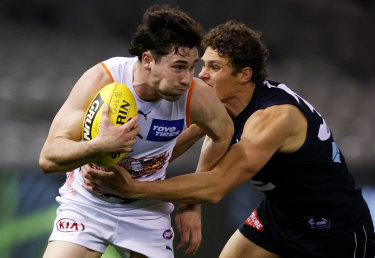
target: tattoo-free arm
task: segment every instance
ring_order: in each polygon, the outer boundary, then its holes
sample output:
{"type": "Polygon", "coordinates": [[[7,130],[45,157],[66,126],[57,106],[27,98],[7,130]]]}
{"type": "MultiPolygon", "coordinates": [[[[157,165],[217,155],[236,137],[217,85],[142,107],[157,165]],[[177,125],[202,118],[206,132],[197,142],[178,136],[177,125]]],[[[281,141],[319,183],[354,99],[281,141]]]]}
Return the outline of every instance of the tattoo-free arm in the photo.
{"type": "MultiPolygon", "coordinates": [[[[241,139],[238,143],[233,145],[230,149],[214,168],[206,172],[183,175],[170,178],[163,181],[151,182],[141,182],[126,180],[128,185],[122,188],[122,195],[134,198],[146,198],[157,199],[175,202],[192,203],[216,203],[222,199],[226,194],[255,175],[266,163],[271,158],[274,153],[280,149],[287,149],[288,145],[292,145],[297,134],[301,136],[301,132],[296,132],[296,120],[301,119],[300,111],[297,108],[290,105],[280,105],[257,111],[249,118],[245,125],[241,139]]],[[[116,173],[121,173],[126,178],[123,170],[116,168],[116,173]]],[[[297,146],[290,151],[294,151],[299,147],[297,146]]]]}
{"type": "Polygon", "coordinates": [[[81,141],[82,122],[87,108],[93,98],[99,91],[103,87],[112,81],[100,64],[98,64],[83,74],[73,88],[69,96],[53,120],[50,130],[40,155],[39,162],[40,166],[45,173],[61,172],[68,171],[91,161],[106,153],[114,151],[130,151],[131,148],[125,146],[132,145],[135,141],[130,138],[135,136],[132,130],[131,123],[135,123],[137,118],[130,123],[122,126],[114,126],[108,119],[108,110],[106,108],[107,114],[103,114],[103,119],[100,128],[98,136],[92,140],[88,141],[81,141]],[[113,142],[121,143],[124,146],[112,145],[113,142]],[[122,141],[117,140],[122,134],[122,141]]]}

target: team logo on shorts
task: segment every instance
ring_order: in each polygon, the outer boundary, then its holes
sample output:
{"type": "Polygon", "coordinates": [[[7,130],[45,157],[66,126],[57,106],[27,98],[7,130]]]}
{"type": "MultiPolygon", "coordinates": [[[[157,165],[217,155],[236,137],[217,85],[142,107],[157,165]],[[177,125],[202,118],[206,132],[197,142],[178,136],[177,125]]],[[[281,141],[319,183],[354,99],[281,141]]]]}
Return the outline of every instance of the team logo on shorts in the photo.
{"type": "Polygon", "coordinates": [[[308,227],[312,229],[327,229],[331,228],[330,220],[326,218],[322,217],[315,216],[311,216],[305,218],[307,222],[308,227]]]}
{"type": "Polygon", "coordinates": [[[174,120],[171,121],[167,120],[153,119],[149,132],[146,139],[150,141],[168,141],[172,140],[178,136],[182,131],[183,129],[184,119],[174,120]]]}
{"type": "Polygon", "coordinates": [[[165,230],[163,234],[163,238],[168,240],[172,239],[174,235],[172,230],[170,229],[166,230],[165,230]]]}
{"type": "Polygon", "coordinates": [[[253,227],[259,231],[261,231],[265,228],[264,227],[261,222],[257,214],[256,210],[254,210],[249,217],[249,218],[246,219],[246,224],[249,226],[253,227]]]}
{"type": "Polygon", "coordinates": [[[57,230],[61,232],[77,232],[84,231],[85,229],[85,227],[83,223],[76,222],[75,220],[67,218],[63,218],[58,221],[57,220],[56,226],[57,230]]]}

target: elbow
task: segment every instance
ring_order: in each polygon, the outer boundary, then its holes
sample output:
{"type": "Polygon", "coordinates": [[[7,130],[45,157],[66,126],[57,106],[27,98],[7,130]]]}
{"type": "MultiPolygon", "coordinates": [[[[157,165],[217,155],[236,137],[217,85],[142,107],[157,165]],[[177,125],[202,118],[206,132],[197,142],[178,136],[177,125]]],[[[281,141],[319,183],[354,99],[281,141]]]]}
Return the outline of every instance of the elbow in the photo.
{"type": "Polygon", "coordinates": [[[42,154],[41,154],[39,158],[39,165],[42,170],[45,174],[49,174],[57,171],[53,168],[55,168],[55,165],[42,154]]]}
{"type": "Polygon", "coordinates": [[[205,201],[206,203],[211,204],[215,204],[219,203],[223,198],[225,196],[219,193],[214,193],[212,194],[207,195],[207,199],[205,201]]]}

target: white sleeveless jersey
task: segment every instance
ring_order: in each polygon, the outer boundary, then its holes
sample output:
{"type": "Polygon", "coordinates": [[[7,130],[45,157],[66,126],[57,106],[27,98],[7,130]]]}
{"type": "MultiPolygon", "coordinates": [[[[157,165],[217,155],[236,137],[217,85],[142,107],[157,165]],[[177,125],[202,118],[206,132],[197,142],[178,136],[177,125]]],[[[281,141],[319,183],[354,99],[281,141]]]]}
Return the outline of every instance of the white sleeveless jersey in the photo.
{"type": "Polygon", "coordinates": [[[130,89],[134,96],[136,101],[139,118],[138,125],[140,129],[140,133],[136,139],[136,143],[133,147],[133,151],[126,154],[119,164],[126,168],[131,174],[133,178],[142,181],[151,181],[165,178],[166,168],[178,136],[188,125],[190,96],[194,86],[192,84],[189,91],[185,92],[178,101],[169,101],[162,99],[155,102],[149,102],[141,100],[135,92],[133,85],[133,68],[138,59],[137,57],[132,58],[124,57],[114,57],[101,63],[111,77],[114,82],[125,84],[130,89]]]}
{"type": "MultiPolygon", "coordinates": [[[[136,142],[133,146],[133,151],[126,154],[122,160],[118,163],[127,169],[134,179],[142,181],[149,181],[165,179],[166,169],[178,136],[189,124],[189,109],[190,97],[194,86],[193,81],[189,89],[178,101],[167,101],[163,99],[155,102],[147,102],[140,99],[135,92],[133,86],[133,70],[134,64],[138,61],[137,57],[132,58],[122,57],[115,57],[102,62],[100,62],[111,77],[113,82],[124,83],[132,92],[136,101],[139,117],[138,125],[140,129],[139,136],[136,137],[136,142]]],[[[67,178],[66,182],[60,189],[60,193],[66,199],[75,199],[79,198],[81,202],[87,200],[100,206],[107,205],[107,202],[118,202],[117,199],[106,198],[102,199],[97,195],[86,191],[82,186],[84,182],[79,167],[73,171],[67,173],[67,178]]],[[[169,213],[173,211],[173,205],[169,203],[160,202],[161,209],[169,213]]]]}
{"type": "MultiPolygon", "coordinates": [[[[103,253],[108,242],[116,246],[139,252],[149,257],[173,257],[173,241],[174,235],[170,220],[170,214],[175,206],[171,203],[156,200],[138,199],[124,199],[117,196],[104,193],[100,194],[92,193],[82,188],[84,183],[79,167],[73,171],[67,173],[67,179],[65,183],[59,190],[60,195],[55,199],[60,203],[53,233],[51,235],[50,240],[55,240],[72,242],[103,253]],[[111,235],[110,240],[102,237],[111,235]]],[[[132,175],[135,179],[145,181],[164,179],[168,163],[178,136],[189,124],[189,106],[190,98],[193,87],[193,82],[189,90],[177,101],[173,102],[162,100],[155,102],[146,102],[138,98],[133,87],[133,68],[138,58],[115,57],[101,63],[111,77],[114,82],[123,83],[131,90],[135,98],[139,115],[140,136],[138,136],[132,152],[126,154],[119,164],[123,165],[132,175]]]]}

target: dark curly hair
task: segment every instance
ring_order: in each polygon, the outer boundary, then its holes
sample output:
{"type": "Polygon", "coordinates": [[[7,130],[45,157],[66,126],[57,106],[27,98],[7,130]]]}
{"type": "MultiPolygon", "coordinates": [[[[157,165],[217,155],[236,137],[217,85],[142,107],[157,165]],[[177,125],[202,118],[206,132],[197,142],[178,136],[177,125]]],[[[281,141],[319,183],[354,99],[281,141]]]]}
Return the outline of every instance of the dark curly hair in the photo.
{"type": "Polygon", "coordinates": [[[253,74],[251,80],[257,84],[263,82],[266,78],[266,65],[269,54],[269,50],[261,40],[261,33],[254,31],[242,23],[234,20],[230,20],[224,24],[219,25],[209,31],[203,39],[203,45],[205,48],[210,47],[218,52],[221,57],[226,57],[231,60],[231,64],[235,74],[245,67],[251,67],[253,74]]]}
{"type": "Polygon", "coordinates": [[[172,8],[167,5],[155,5],[148,8],[143,15],[143,22],[138,27],[136,32],[133,37],[128,50],[131,55],[138,56],[140,61],[143,53],[150,50],[157,63],[160,59],[160,57],[169,54],[174,49],[177,54],[177,52],[179,47],[186,47],[190,49],[196,47],[198,48],[199,56],[202,56],[203,50],[201,43],[203,32],[201,25],[185,13],[177,8],[172,8]]]}

